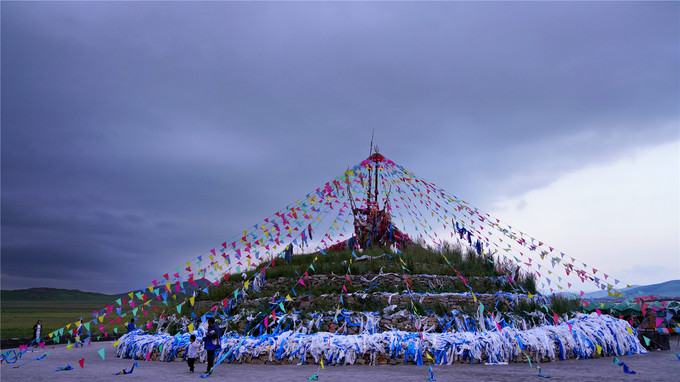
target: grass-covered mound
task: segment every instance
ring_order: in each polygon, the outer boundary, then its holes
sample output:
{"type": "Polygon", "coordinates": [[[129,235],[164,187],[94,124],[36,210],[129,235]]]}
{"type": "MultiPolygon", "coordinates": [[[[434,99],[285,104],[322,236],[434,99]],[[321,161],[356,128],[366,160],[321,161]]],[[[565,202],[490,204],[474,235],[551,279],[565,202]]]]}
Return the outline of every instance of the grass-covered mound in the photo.
{"type": "MultiPolygon", "coordinates": [[[[179,315],[193,320],[215,309],[222,311],[225,302],[244,290],[244,280],[261,279],[255,287],[250,280],[244,298],[231,306],[227,313],[231,318],[228,327],[238,332],[251,329],[272,311],[272,306],[284,299],[287,311],[299,313],[297,318],[304,321],[322,314],[334,314],[338,309],[357,312],[374,312],[381,315],[397,311],[405,311],[416,316],[447,317],[457,312],[472,316],[476,314],[480,302],[496,311],[512,313],[539,324],[539,320],[533,312],[540,312],[544,315],[561,314],[581,310],[580,300],[557,297],[549,298],[538,295],[534,277],[511,264],[485,254],[455,246],[446,246],[437,250],[412,243],[401,251],[393,251],[383,248],[373,248],[359,252],[348,250],[333,252],[319,252],[295,255],[287,262],[280,258],[262,263],[254,269],[239,275],[231,275],[216,286],[211,286],[208,293],[198,292],[192,305],[188,297],[181,307],[179,315]],[[300,278],[305,282],[304,286],[299,283],[300,278]]],[[[185,325],[176,323],[170,332],[181,331],[185,325]]],[[[168,308],[166,315],[177,315],[177,310],[168,308]]],[[[320,330],[327,329],[327,322],[320,330]]]]}

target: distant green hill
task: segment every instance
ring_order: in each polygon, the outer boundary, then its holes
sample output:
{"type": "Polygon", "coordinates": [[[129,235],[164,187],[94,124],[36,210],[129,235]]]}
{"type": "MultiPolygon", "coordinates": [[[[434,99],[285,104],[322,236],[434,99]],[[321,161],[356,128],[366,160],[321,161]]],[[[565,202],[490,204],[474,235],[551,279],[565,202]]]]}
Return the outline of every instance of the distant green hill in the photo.
{"type": "Polygon", "coordinates": [[[0,290],[0,298],[3,303],[7,302],[48,301],[93,301],[91,302],[101,301],[103,304],[110,303],[121,295],[112,295],[90,292],[86,292],[78,290],[72,290],[49,288],[28,288],[30,289],[8,290],[0,290]]]}
{"type": "MultiPolygon", "coordinates": [[[[680,297],[680,279],[654,284],[637,286],[625,290],[627,298],[634,297],[648,296],[663,297],[680,297]]],[[[594,298],[603,299],[608,297],[607,291],[597,291],[584,294],[584,298],[594,298]]]]}

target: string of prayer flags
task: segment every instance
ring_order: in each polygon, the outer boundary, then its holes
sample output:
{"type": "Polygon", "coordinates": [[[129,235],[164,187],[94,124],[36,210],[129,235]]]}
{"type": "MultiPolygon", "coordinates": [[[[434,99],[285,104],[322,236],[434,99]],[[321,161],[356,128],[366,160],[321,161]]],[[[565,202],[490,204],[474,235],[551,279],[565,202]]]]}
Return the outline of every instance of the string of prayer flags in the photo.
{"type": "Polygon", "coordinates": [[[550,376],[542,374],[542,369],[541,367],[537,365],[536,367],[537,367],[538,376],[544,378],[551,378],[550,376]]]}
{"type": "MultiPolygon", "coordinates": [[[[342,241],[343,221],[352,225],[344,215],[351,208],[346,200],[347,195],[365,195],[369,174],[380,171],[382,195],[391,215],[390,233],[399,231],[406,232],[415,230],[426,245],[442,246],[441,230],[447,231],[461,243],[477,251],[479,255],[498,256],[527,266],[531,272],[544,266],[549,270],[534,273],[554,288],[561,290],[571,288],[573,280],[558,275],[556,281],[550,269],[564,268],[568,277],[577,277],[583,282],[593,282],[611,295],[619,296],[620,292],[605,282],[610,275],[597,268],[584,264],[582,268],[574,257],[569,257],[541,240],[532,237],[471,205],[382,156],[362,162],[298,200],[257,223],[228,240],[221,239],[215,247],[153,280],[150,286],[128,293],[126,298],[115,300],[116,305],[110,305],[92,315],[102,324],[97,327],[102,331],[113,326],[113,321],[104,322],[104,317],[117,313],[120,318],[127,314],[148,316],[149,311],[143,309],[142,302],[151,301],[147,297],[155,297],[164,304],[179,302],[176,312],[181,313],[181,305],[187,300],[178,293],[185,293],[183,279],[193,283],[200,278],[209,285],[218,284],[222,277],[227,281],[230,273],[241,273],[241,266],[248,271],[270,256],[262,256],[293,245],[308,245],[312,239],[312,228],[327,227],[325,232],[314,233],[321,247],[326,247],[332,242],[342,241]],[[597,271],[601,273],[603,280],[596,276],[597,271]],[[224,259],[224,270],[220,256],[224,259]],[[326,227],[329,220],[335,220],[326,227]]],[[[248,291],[256,285],[253,275],[251,280],[244,280],[243,289],[248,291]]],[[[515,289],[517,284],[517,276],[504,275],[515,289]]],[[[456,271],[464,285],[471,289],[463,275],[456,271]]],[[[301,276],[297,282],[306,287],[305,279],[301,276]]],[[[227,310],[229,301],[225,299],[222,304],[227,310]]],[[[308,267],[315,273],[315,263],[308,267]]],[[[234,299],[240,300],[237,288],[234,299]]],[[[477,295],[471,290],[473,298],[477,302],[477,295]]],[[[355,197],[358,202],[368,199],[355,197]]],[[[188,299],[192,306],[196,299],[188,299]]],[[[406,264],[402,261],[402,267],[407,271],[406,264]]],[[[615,286],[620,281],[613,277],[615,286]]],[[[455,270],[447,258],[447,264],[455,270]]],[[[207,286],[202,292],[209,293],[207,286]]],[[[288,295],[286,300],[293,301],[288,295]]]]}
{"type": "Polygon", "coordinates": [[[127,371],[124,369],[123,369],[119,372],[112,374],[115,375],[124,375],[131,374],[134,370],[135,367],[138,367],[138,364],[136,360],[129,371],[127,371]]]}
{"type": "MultiPolygon", "coordinates": [[[[432,368],[432,364],[430,364],[429,367],[429,376],[428,381],[436,381],[436,377],[435,379],[434,374],[432,368]]],[[[428,353],[427,355],[430,360],[431,358],[428,353]]]]}
{"type": "MultiPolygon", "coordinates": [[[[18,368],[27,364],[34,361],[39,360],[37,361],[42,360],[47,357],[50,353],[48,352],[43,355],[32,359],[19,365],[12,367],[14,368],[18,368]]],[[[19,356],[20,357],[22,353],[20,353],[19,356]]]]}
{"type": "Polygon", "coordinates": [[[646,346],[649,347],[650,345],[651,340],[647,337],[643,335],[643,337],[642,335],[644,341],[645,341],[646,346]]]}
{"type": "Polygon", "coordinates": [[[66,364],[68,365],[64,367],[59,367],[56,369],[52,371],[56,372],[63,371],[68,371],[73,370],[73,368],[70,364],[66,364]]]}
{"type": "Polygon", "coordinates": [[[624,373],[631,374],[637,374],[636,371],[635,371],[631,369],[623,362],[619,360],[618,360],[615,356],[613,360],[616,365],[624,367],[623,368],[624,373]]]}

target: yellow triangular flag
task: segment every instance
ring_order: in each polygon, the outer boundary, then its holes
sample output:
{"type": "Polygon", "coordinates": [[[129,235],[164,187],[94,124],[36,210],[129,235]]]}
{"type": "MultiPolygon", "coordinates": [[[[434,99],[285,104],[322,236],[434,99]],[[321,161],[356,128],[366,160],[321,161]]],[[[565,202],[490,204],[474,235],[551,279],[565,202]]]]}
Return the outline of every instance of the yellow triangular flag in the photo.
{"type": "Polygon", "coordinates": [[[322,360],[321,358],[320,363],[322,370],[324,370],[323,359],[322,360]]]}
{"type": "Polygon", "coordinates": [[[193,323],[190,323],[188,326],[188,330],[189,332],[193,332],[194,331],[194,327],[193,323]]]}
{"type": "Polygon", "coordinates": [[[293,301],[290,295],[289,294],[286,296],[286,300],[293,301]]]}

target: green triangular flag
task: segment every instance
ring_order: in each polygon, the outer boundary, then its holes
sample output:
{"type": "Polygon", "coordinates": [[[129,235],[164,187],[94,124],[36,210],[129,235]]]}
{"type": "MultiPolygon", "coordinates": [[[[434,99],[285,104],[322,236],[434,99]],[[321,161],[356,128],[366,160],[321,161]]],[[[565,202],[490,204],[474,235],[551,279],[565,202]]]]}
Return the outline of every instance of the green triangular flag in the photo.
{"type": "Polygon", "coordinates": [[[102,359],[105,359],[105,348],[103,348],[98,351],[98,352],[102,359]]]}
{"type": "Polygon", "coordinates": [[[642,336],[647,346],[651,345],[650,344],[650,339],[643,335],[644,336],[642,336]]]}
{"type": "Polygon", "coordinates": [[[176,308],[178,313],[181,313],[181,307],[182,307],[181,305],[177,305],[177,306],[176,308]]]}

